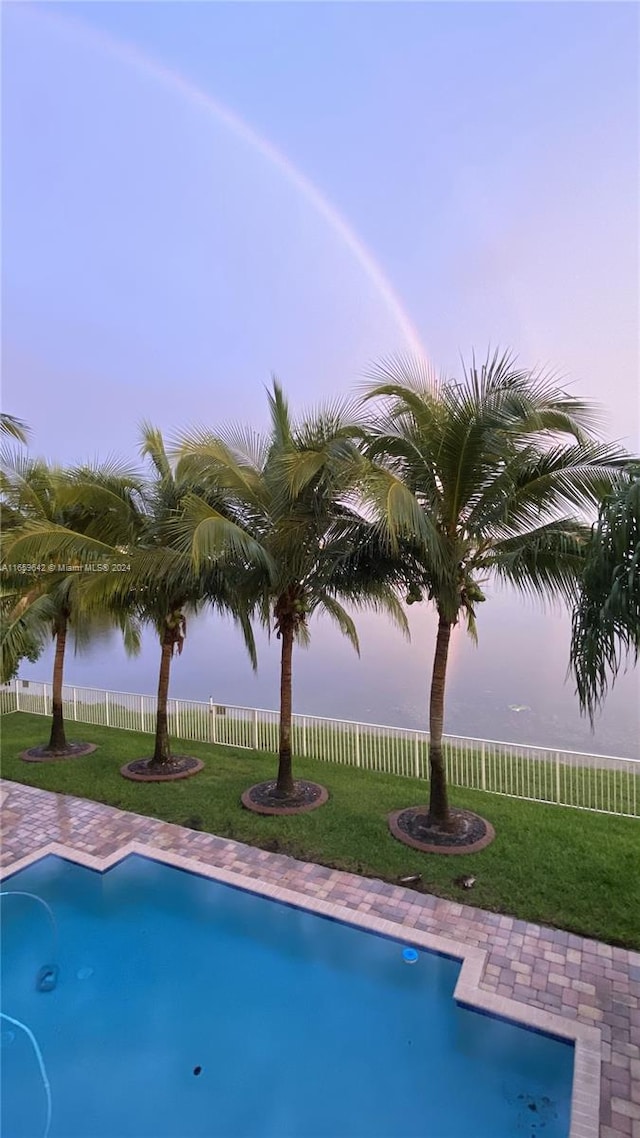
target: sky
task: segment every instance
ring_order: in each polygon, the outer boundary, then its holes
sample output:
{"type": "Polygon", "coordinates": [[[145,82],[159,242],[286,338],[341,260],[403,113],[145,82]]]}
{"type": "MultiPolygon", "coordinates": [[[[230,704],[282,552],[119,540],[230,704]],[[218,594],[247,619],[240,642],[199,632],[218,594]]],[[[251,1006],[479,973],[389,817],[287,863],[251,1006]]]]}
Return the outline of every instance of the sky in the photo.
{"type": "MultiPolygon", "coordinates": [[[[14,3],[2,8],[2,408],[28,421],[34,450],[63,462],[136,453],[138,423],[148,418],[166,431],[239,419],[260,426],[265,418],[265,384],[277,373],[296,409],[347,391],[380,355],[420,347],[437,369],[455,374],[461,357],[495,346],[512,348],[524,365],[546,364],[574,391],[604,404],[607,435],[640,449],[639,288],[638,7],[628,3],[14,3]]],[[[544,630],[558,676],[566,670],[567,630],[531,615],[528,635],[544,630]]],[[[498,640],[519,606],[504,602],[489,628],[498,640]]],[[[624,689],[628,708],[638,693],[630,680],[624,689]]]]}
{"type": "Polygon", "coordinates": [[[63,460],[106,450],[130,451],[141,416],[168,428],[205,416],[212,423],[250,410],[262,421],[265,384],[276,371],[296,404],[344,391],[379,354],[409,346],[379,290],[336,232],[277,167],[201,105],[117,51],[106,37],[138,52],[228,108],[279,150],[342,215],[386,275],[435,367],[453,371],[472,348],[483,354],[489,343],[511,347],[525,363],[548,363],[583,393],[607,403],[609,434],[639,445],[638,352],[638,9],[633,4],[174,3],[8,4],[3,5],[3,365],[5,406],[32,422],[35,447],[63,460]]]}

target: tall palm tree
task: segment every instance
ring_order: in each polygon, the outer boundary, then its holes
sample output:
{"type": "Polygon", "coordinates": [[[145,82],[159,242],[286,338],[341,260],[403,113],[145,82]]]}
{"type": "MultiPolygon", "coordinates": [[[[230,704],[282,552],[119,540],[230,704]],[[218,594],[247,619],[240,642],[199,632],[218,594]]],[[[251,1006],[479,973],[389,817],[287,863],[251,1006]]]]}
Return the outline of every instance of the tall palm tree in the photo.
{"type": "Polygon", "coordinates": [[[114,463],[65,470],[35,459],[3,451],[0,484],[5,524],[2,536],[3,578],[0,602],[2,649],[1,675],[3,680],[14,674],[21,658],[32,658],[52,636],[55,644],[52,684],[52,723],[49,742],[43,751],[58,755],[71,751],[66,739],[62,698],[65,655],[69,634],[79,651],[97,637],[106,637],[116,626],[121,629],[128,652],[138,651],[138,631],[124,610],[89,614],[82,602],[81,579],[77,558],[80,553],[93,561],[112,553],[114,541],[125,541],[135,483],[130,472],[114,463]]]}
{"type": "Polygon", "coordinates": [[[636,663],[640,654],[640,466],[630,466],[626,476],[621,477],[602,504],[588,544],[578,600],[573,614],[570,659],[576,682],[581,710],[588,713],[592,724],[609,688],[615,681],[624,660],[636,663]]]}
{"type": "MultiPolygon", "coordinates": [[[[197,431],[182,440],[181,453],[196,478],[205,483],[209,478],[268,556],[269,562],[247,569],[243,584],[244,594],[265,625],[281,642],[280,681],[279,762],[274,798],[282,800],[296,798],[292,767],[292,678],[294,645],[309,643],[309,620],[314,613],[326,613],[358,651],[358,639],[354,621],[342,604],[388,612],[406,632],[406,619],[393,589],[404,578],[401,565],[380,551],[376,528],[359,507],[359,490],[368,466],[357,447],[357,431],[350,423],[346,405],[327,407],[294,424],[280,385],[275,380],[268,396],[271,429],[267,437],[242,429],[232,429],[217,435],[197,431]]],[[[191,515],[194,526],[192,548],[197,566],[208,557],[216,538],[216,519],[199,509],[191,515]]]]}
{"type": "Polygon", "coordinates": [[[241,557],[247,564],[262,557],[262,550],[229,515],[216,510],[216,498],[211,486],[205,491],[190,478],[184,462],[172,467],[160,430],[143,423],[140,454],[150,462],[151,476],[144,481],[131,528],[136,537],[126,549],[127,574],[95,578],[86,585],[84,598],[91,611],[129,611],[140,625],[150,625],[158,636],[160,650],[154,754],[144,765],[135,765],[136,773],[165,776],[184,764],[172,756],[169,729],[168,702],[172,658],[182,653],[187,631],[187,619],[207,605],[231,615],[242,630],[251,659],[255,667],[255,647],[251,628],[239,588],[240,578],[238,564],[241,557]],[[216,518],[216,538],[211,544],[208,557],[195,570],[191,554],[191,524],[184,524],[183,513],[188,506],[190,519],[199,511],[216,518]]]}
{"type": "Polygon", "coordinates": [[[371,421],[368,454],[405,482],[426,522],[419,535],[404,506],[399,513],[393,495],[381,497],[378,508],[387,525],[415,539],[424,579],[408,592],[409,604],[425,596],[436,606],[438,625],[429,700],[430,823],[443,831],[456,827],[449,808],[442,746],[446,674],[451,633],[462,617],[475,639],[477,606],[484,601],[483,585],[490,576],[534,597],[572,601],[589,531],[580,515],[594,509],[615,478],[625,456],[621,450],[596,440],[597,415],[592,407],[560,390],[550,378],[517,367],[511,355],[494,353],[479,368],[474,360],[459,382],[435,377],[428,367],[405,358],[383,361],[373,371],[363,399],[377,401],[371,421]]]}

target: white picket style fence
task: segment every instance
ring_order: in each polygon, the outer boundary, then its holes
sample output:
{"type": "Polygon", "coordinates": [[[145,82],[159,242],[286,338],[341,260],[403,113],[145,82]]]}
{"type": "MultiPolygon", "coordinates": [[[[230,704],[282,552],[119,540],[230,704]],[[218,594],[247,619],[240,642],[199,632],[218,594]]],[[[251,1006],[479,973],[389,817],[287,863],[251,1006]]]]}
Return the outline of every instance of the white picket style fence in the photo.
{"type": "MultiPolygon", "coordinates": [[[[449,784],[517,798],[630,817],[640,817],[640,759],[621,758],[511,743],[446,735],[443,745],[449,784]]],[[[298,714],[293,717],[293,753],[372,771],[422,779],[428,778],[428,732],[298,714]]],[[[177,699],[169,699],[169,726],[171,735],[178,739],[277,753],[279,713],[268,710],[177,699]]],[[[65,685],[62,693],[66,720],[148,733],[155,732],[156,697],[152,696],[65,685]]],[[[0,712],[18,711],[49,716],[52,704],[51,684],[19,679],[0,687],[0,712]]]]}

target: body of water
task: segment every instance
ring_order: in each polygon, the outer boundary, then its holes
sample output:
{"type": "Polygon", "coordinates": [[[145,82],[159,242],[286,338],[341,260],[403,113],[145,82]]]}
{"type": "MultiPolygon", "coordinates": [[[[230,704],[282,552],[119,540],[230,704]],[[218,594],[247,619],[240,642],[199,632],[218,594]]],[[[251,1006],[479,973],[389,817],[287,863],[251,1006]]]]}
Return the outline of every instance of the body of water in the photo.
{"type": "MultiPolygon", "coordinates": [[[[567,676],[570,624],[567,613],[545,611],[506,592],[490,596],[479,615],[479,646],[473,644],[462,627],[455,630],[452,639],[446,701],[445,728],[449,733],[640,759],[640,670],[621,674],[592,733],[588,719],[580,715],[572,678],[567,676]]],[[[428,697],[436,628],[434,613],[423,604],[409,609],[412,637],[410,644],[383,616],[355,616],[361,642],[361,658],[327,620],[312,621],[311,647],[294,651],[294,710],[301,713],[422,729],[428,728],[428,697]]],[[[183,655],[173,661],[170,693],[175,697],[271,709],[279,707],[279,641],[258,632],[259,671],[253,673],[240,634],[229,622],[207,614],[190,621],[183,655]]],[[[75,655],[69,649],[66,670],[67,683],[148,694],[156,693],[160,650],[154,635],[147,631],[140,656],[130,660],[116,636],[107,644],[95,644],[87,654],[75,655]]],[[[53,654],[49,649],[37,664],[26,665],[20,674],[29,679],[51,680],[53,654]]]]}

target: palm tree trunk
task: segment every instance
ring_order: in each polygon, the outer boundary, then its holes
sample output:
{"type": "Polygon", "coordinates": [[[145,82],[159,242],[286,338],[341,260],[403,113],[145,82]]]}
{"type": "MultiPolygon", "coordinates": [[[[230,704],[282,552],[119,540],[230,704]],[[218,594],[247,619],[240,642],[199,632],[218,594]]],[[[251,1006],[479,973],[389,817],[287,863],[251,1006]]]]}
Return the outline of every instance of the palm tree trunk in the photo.
{"type": "Polygon", "coordinates": [[[160,767],[170,762],[171,758],[167,711],[171,661],[172,660],[174,640],[172,630],[167,627],[161,641],[161,656],[157,697],[157,710],[154,754],[149,765],[154,768],[160,767]]]}
{"type": "Polygon", "coordinates": [[[430,785],[429,821],[446,829],[450,823],[445,770],[443,761],[442,744],[444,717],[444,697],[449,645],[452,625],[440,615],[437,635],[431,686],[429,727],[430,735],[429,747],[430,785]]]}
{"type": "Polygon", "coordinates": [[[282,646],[281,651],[280,719],[279,736],[279,762],[277,782],[275,793],[277,797],[287,798],[294,795],[294,786],[292,772],[291,735],[292,717],[292,656],[294,636],[293,623],[284,619],[280,624],[282,646]]]}
{"type": "Polygon", "coordinates": [[[54,664],[52,684],[52,725],[48,748],[52,751],[66,751],[67,745],[64,723],[62,694],[64,661],[67,631],[67,617],[62,617],[56,622],[54,664]]]}

